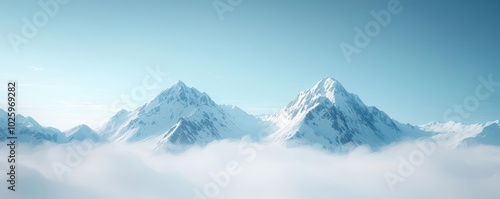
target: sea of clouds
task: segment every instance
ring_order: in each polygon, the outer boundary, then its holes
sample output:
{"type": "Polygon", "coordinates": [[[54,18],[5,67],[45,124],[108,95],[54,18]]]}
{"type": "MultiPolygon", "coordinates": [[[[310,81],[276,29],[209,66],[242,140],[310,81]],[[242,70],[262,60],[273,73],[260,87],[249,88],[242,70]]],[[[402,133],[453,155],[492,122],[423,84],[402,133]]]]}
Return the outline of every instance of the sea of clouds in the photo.
{"type": "MultiPolygon", "coordinates": [[[[31,147],[21,145],[18,151],[16,188],[15,192],[8,190],[6,180],[1,181],[0,194],[1,198],[16,199],[160,199],[209,199],[213,198],[228,199],[302,199],[319,198],[332,199],[336,198],[363,199],[367,198],[394,199],[449,198],[458,199],[500,199],[500,147],[478,146],[453,150],[440,147],[431,142],[416,141],[396,144],[374,152],[362,146],[348,153],[332,153],[316,147],[301,147],[289,148],[243,140],[215,142],[204,147],[195,147],[181,153],[155,152],[146,144],[92,144],[88,142],[64,144],[48,144],[31,147]]],[[[0,172],[5,176],[1,179],[7,179],[7,163],[6,158],[0,162],[0,172]]],[[[5,144],[0,145],[1,157],[7,157],[5,144]]]]}

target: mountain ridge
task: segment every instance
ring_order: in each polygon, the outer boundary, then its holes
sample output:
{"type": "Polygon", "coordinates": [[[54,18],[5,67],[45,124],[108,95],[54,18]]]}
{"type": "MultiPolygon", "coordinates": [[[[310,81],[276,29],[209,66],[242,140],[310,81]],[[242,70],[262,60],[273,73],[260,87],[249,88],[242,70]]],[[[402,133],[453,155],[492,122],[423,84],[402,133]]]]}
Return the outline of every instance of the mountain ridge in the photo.
{"type": "MultiPolygon", "coordinates": [[[[89,139],[95,142],[145,142],[149,143],[159,150],[184,148],[194,145],[205,145],[216,140],[250,138],[256,141],[262,140],[275,142],[291,146],[302,145],[319,145],[328,150],[343,150],[362,145],[366,145],[373,149],[377,149],[396,142],[424,137],[428,137],[454,148],[470,143],[484,143],[484,139],[497,137],[495,126],[489,128],[487,132],[481,131],[489,125],[500,124],[500,120],[489,122],[483,124],[467,125],[450,121],[445,123],[431,122],[427,124],[417,126],[400,123],[376,107],[365,105],[361,99],[355,94],[348,92],[342,84],[335,79],[327,77],[322,79],[310,88],[299,93],[297,97],[280,110],[273,114],[256,117],[235,106],[218,104],[212,100],[208,94],[188,86],[180,80],[160,93],[147,103],[132,111],[122,109],[109,119],[106,124],[95,130],[83,124],[63,132],[51,127],[43,127],[32,118],[19,115],[20,129],[25,129],[23,140],[36,143],[48,141],[58,143],[64,143],[89,139]],[[459,139],[452,135],[455,131],[459,131],[459,139]]],[[[0,109],[0,122],[6,119],[6,112],[0,109]]],[[[5,140],[4,129],[0,128],[0,141],[5,140]]]]}

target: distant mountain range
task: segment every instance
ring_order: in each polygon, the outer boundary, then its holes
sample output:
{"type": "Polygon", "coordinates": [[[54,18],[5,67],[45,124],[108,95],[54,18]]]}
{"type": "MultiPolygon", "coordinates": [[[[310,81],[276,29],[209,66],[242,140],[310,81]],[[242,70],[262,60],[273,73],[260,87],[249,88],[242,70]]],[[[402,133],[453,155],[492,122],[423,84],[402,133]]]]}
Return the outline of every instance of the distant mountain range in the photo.
{"type": "MultiPolygon", "coordinates": [[[[302,92],[284,108],[274,114],[256,117],[245,112],[237,107],[217,104],[207,94],[190,87],[179,81],[161,93],[148,103],[133,111],[121,110],[99,129],[95,131],[83,124],[64,132],[54,128],[41,126],[33,118],[16,115],[18,141],[36,144],[44,142],[64,143],[89,139],[94,142],[147,142],[159,150],[181,150],[194,145],[202,146],[214,141],[227,139],[236,140],[247,137],[256,141],[261,140],[290,146],[311,145],[334,151],[345,151],[364,144],[375,150],[390,144],[402,141],[429,137],[446,146],[453,148],[478,144],[500,145],[500,122],[496,121],[480,124],[468,125],[449,121],[445,123],[434,122],[418,126],[400,123],[375,107],[366,106],[357,95],[350,93],[337,81],[331,78],[324,78],[311,88],[302,92]]],[[[7,130],[3,124],[0,128],[0,141],[7,140],[7,130]]],[[[0,109],[0,123],[6,124],[7,113],[0,109]]]]}
{"type": "Polygon", "coordinates": [[[452,148],[481,144],[494,145],[500,145],[500,120],[485,123],[473,124],[464,124],[451,121],[443,123],[439,122],[431,122],[427,124],[418,126],[419,128],[425,131],[438,133],[432,137],[444,146],[452,148]]]}
{"type": "MultiPolygon", "coordinates": [[[[25,142],[29,143],[38,144],[45,142],[64,143],[75,141],[81,141],[89,139],[95,142],[101,141],[100,135],[96,132],[86,125],[80,125],[69,130],[65,132],[61,132],[61,131],[55,128],[49,127],[43,127],[31,117],[26,117],[20,114],[16,114],[16,132],[17,140],[21,142],[25,142]]],[[[8,131],[6,125],[0,125],[0,141],[6,141],[8,136],[8,131]]],[[[0,109],[0,124],[7,124],[7,114],[4,110],[0,109]]]]}

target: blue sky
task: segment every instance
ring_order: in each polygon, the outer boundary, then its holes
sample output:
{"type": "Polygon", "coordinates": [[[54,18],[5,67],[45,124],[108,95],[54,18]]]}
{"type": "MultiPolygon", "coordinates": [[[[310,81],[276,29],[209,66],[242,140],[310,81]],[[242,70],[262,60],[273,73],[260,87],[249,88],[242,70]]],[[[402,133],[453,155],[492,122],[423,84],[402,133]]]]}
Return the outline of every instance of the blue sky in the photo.
{"type": "MultiPolygon", "coordinates": [[[[403,11],[391,15],[391,20],[358,54],[352,54],[349,64],[339,46],[343,42],[353,45],[356,34],[354,28],[364,29],[365,25],[375,20],[369,11],[387,10],[389,1],[347,0],[323,1],[243,0],[241,4],[232,6],[225,0],[220,0],[234,10],[224,13],[224,21],[220,18],[211,0],[121,1],[73,0],[59,8],[28,42],[20,45],[17,53],[9,39],[10,32],[22,36],[23,17],[33,22],[33,16],[45,10],[38,3],[50,1],[3,1],[0,10],[0,81],[17,80],[20,84],[18,101],[21,114],[32,116],[43,125],[53,126],[64,130],[82,123],[95,127],[116,112],[114,104],[121,96],[131,94],[142,86],[150,71],[159,68],[163,75],[156,88],[146,89],[145,96],[135,104],[145,103],[161,91],[180,79],[187,84],[207,93],[218,103],[236,105],[253,114],[270,113],[283,107],[301,91],[309,88],[322,78],[328,76],[337,79],[351,92],[358,94],[366,104],[378,107],[399,121],[416,124],[445,120],[444,113],[456,104],[461,104],[475,94],[475,90],[481,83],[477,78],[492,76],[493,81],[500,82],[500,45],[499,1],[461,1],[401,0],[399,7],[403,11]]],[[[478,107],[467,111],[467,117],[459,117],[463,122],[474,123],[500,119],[500,86],[493,91],[481,90],[489,96],[479,101],[478,107]]],[[[6,105],[3,100],[0,105],[4,110],[6,105]]],[[[5,86],[1,86],[0,92],[5,93],[5,86]]]]}

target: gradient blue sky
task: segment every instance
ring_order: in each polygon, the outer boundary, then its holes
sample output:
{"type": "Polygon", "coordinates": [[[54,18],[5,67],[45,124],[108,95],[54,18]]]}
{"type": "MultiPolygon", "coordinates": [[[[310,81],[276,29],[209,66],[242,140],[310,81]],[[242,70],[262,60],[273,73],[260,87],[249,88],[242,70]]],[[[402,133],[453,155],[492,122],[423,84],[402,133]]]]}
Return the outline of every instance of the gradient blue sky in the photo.
{"type": "MultiPolygon", "coordinates": [[[[179,79],[187,84],[207,93],[218,103],[236,105],[253,114],[270,113],[283,107],[301,91],[309,88],[322,78],[328,76],[337,79],[351,92],[358,94],[366,104],[378,107],[399,121],[420,124],[435,120],[442,121],[444,112],[474,93],[479,84],[478,77],[492,75],[494,80],[500,81],[500,22],[500,1],[428,0],[401,0],[402,12],[393,16],[390,24],[382,30],[360,54],[353,54],[351,63],[347,63],[339,47],[340,42],[353,43],[354,27],[363,27],[374,19],[369,12],[386,9],[389,1],[351,0],[296,1],[284,0],[245,0],[232,11],[225,13],[225,19],[221,22],[210,0],[119,1],[75,0],[61,6],[59,12],[25,45],[16,54],[7,37],[9,32],[20,34],[23,24],[22,17],[30,18],[42,10],[37,1],[12,1],[2,0],[0,8],[0,83],[15,79],[20,83],[19,98],[20,113],[34,117],[43,125],[56,127],[64,130],[81,123],[96,127],[116,111],[111,104],[125,94],[130,94],[134,87],[141,86],[148,68],[158,66],[168,74],[157,89],[147,90],[147,98],[139,103],[144,103],[179,79]]],[[[497,90],[463,121],[467,123],[482,122],[500,119],[500,86],[497,90]]],[[[1,101],[1,108],[5,109],[6,101],[1,101]]],[[[0,92],[6,93],[5,86],[1,86],[0,92]]]]}

